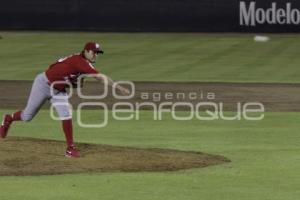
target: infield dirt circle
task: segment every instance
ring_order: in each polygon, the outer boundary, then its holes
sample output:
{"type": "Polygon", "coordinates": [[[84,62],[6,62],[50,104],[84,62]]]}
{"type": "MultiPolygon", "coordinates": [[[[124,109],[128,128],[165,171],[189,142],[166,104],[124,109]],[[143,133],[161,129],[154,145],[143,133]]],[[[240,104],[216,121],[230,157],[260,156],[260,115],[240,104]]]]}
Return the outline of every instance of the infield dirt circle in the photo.
{"type": "Polygon", "coordinates": [[[0,175],[5,176],[15,175],[15,176],[67,174],[75,173],[98,172],[129,172],[152,171],[173,171],[185,169],[204,167],[229,162],[229,160],[221,156],[211,155],[198,152],[189,152],[173,150],[159,149],[143,149],[105,145],[77,144],[83,156],[79,158],[65,158],[62,154],[65,148],[65,143],[61,141],[42,140],[30,138],[7,137],[9,138],[0,141],[0,175]]]}

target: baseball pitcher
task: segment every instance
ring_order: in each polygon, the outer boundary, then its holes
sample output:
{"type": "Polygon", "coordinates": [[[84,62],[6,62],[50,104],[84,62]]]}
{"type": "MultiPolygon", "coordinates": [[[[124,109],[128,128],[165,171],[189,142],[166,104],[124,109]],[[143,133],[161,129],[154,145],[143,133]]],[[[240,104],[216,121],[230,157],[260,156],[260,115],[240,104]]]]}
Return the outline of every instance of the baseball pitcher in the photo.
{"type": "MultiPolygon", "coordinates": [[[[94,78],[102,82],[107,81],[108,85],[112,85],[113,81],[108,76],[101,74],[93,67],[92,63],[95,63],[98,56],[104,53],[102,48],[98,43],[92,42],[86,43],[82,52],[78,54],[71,55],[68,57],[62,58],[53,64],[44,72],[37,75],[33,83],[27,104],[24,110],[16,112],[10,115],[8,114],[4,115],[2,123],[0,127],[0,134],[1,138],[6,138],[10,125],[15,121],[22,121],[27,122],[32,120],[47,99],[55,108],[61,121],[66,140],[67,146],[65,156],[70,157],[80,157],[80,153],[74,144],[73,139],[73,132],[71,115],[68,103],[68,95],[65,89],[71,84],[77,86],[78,76],[85,74],[93,74],[94,78]],[[51,87],[53,88],[51,93],[51,87]]],[[[118,85],[117,87],[123,95],[129,94],[128,89],[118,85]]]]}

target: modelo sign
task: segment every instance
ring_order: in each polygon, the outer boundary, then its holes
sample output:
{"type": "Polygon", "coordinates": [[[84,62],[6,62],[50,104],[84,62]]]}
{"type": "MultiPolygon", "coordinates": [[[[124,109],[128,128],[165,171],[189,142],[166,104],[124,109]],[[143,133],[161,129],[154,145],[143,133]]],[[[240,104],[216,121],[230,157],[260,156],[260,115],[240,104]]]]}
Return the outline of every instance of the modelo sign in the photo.
{"type": "Polygon", "coordinates": [[[288,2],[286,3],[284,7],[279,7],[275,1],[271,3],[269,8],[265,9],[261,8],[258,7],[256,2],[252,1],[247,3],[243,1],[240,1],[239,7],[240,21],[240,25],[243,26],[254,26],[263,24],[276,25],[299,25],[300,23],[300,10],[296,8],[293,8],[293,7],[292,3],[288,2]]]}

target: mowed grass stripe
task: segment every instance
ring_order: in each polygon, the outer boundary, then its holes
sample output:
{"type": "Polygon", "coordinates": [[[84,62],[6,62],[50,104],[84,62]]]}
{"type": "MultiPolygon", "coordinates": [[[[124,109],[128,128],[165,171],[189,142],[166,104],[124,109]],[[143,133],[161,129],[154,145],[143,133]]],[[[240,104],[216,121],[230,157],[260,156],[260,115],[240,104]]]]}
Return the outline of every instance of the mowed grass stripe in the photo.
{"type": "Polygon", "coordinates": [[[104,45],[105,53],[95,65],[101,72],[111,75],[114,79],[123,80],[158,81],[171,81],[232,82],[275,82],[298,83],[300,74],[300,57],[296,55],[300,49],[298,44],[300,37],[296,35],[270,35],[271,39],[268,43],[254,43],[252,34],[212,34],[190,33],[117,33],[49,32],[2,32],[3,39],[0,40],[0,52],[1,58],[0,79],[5,80],[23,79],[30,80],[34,78],[37,73],[43,71],[58,58],[66,56],[72,53],[79,52],[86,41],[99,41],[104,45]]]}

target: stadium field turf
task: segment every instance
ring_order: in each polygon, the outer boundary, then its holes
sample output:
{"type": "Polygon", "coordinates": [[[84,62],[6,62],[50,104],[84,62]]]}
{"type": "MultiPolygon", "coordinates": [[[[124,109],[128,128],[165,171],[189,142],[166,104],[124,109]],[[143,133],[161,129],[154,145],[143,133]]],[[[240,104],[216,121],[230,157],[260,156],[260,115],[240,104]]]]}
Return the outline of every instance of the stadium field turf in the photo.
{"type": "MultiPolygon", "coordinates": [[[[300,153],[298,127],[300,117],[298,113],[267,113],[265,120],[259,122],[241,121],[222,121],[218,120],[207,122],[195,120],[184,122],[175,121],[166,115],[164,121],[152,121],[152,112],[142,112],[143,121],[122,122],[110,119],[107,127],[100,129],[86,129],[75,126],[75,137],[78,142],[82,142],[119,145],[123,146],[146,147],[155,147],[184,150],[201,151],[225,156],[231,159],[231,163],[206,168],[186,170],[177,172],[161,173],[92,173],[69,175],[25,177],[1,177],[0,181],[1,189],[0,198],[5,200],[26,199],[56,199],[60,198],[77,199],[158,199],[165,200],[184,199],[195,200],[200,198],[208,200],[225,199],[231,200],[270,199],[276,199],[295,200],[299,195],[298,189],[300,177],[297,172],[300,168],[299,157],[300,153]]],[[[29,124],[16,123],[12,128],[10,136],[32,137],[59,140],[63,140],[63,135],[60,130],[60,123],[49,121],[49,112],[44,110],[29,124]]],[[[84,111],[85,120],[95,121],[95,117],[101,116],[101,111],[84,111]]],[[[2,113],[8,110],[1,110],[2,113]]]]}

